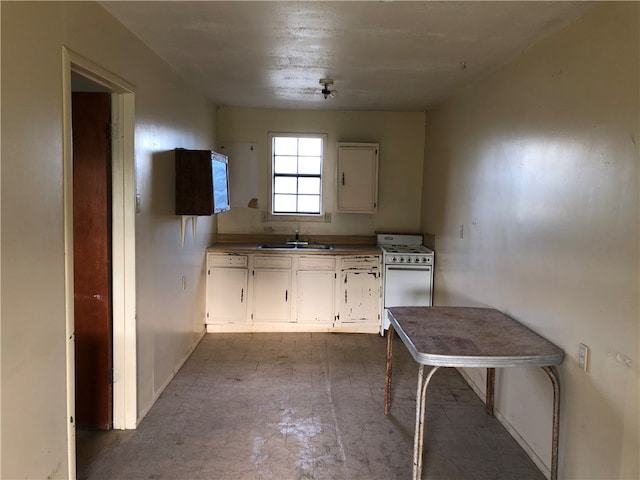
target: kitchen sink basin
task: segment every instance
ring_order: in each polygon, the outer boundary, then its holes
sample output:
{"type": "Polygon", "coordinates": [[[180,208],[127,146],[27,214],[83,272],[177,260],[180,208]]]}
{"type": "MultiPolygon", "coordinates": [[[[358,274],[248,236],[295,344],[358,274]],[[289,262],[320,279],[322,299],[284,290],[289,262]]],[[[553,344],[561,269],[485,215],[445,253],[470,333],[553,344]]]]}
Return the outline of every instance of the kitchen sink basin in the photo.
{"type": "Polygon", "coordinates": [[[285,249],[308,250],[332,250],[335,248],[331,245],[311,244],[304,242],[289,242],[285,243],[263,243],[258,246],[258,248],[263,249],[285,249]]]}

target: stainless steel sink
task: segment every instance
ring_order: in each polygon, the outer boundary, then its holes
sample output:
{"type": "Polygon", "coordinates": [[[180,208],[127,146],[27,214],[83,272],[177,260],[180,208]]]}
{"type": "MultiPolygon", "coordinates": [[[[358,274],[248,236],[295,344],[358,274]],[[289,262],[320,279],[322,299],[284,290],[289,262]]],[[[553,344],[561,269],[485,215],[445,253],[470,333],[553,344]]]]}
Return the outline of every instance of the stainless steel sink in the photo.
{"type": "Polygon", "coordinates": [[[300,245],[295,248],[310,250],[332,250],[335,248],[331,245],[313,244],[309,244],[305,245],[300,245]]]}
{"type": "Polygon", "coordinates": [[[311,244],[304,242],[289,242],[285,243],[263,243],[257,246],[261,249],[290,249],[313,250],[332,250],[335,248],[330,245],[315,244],[311,244]]]}

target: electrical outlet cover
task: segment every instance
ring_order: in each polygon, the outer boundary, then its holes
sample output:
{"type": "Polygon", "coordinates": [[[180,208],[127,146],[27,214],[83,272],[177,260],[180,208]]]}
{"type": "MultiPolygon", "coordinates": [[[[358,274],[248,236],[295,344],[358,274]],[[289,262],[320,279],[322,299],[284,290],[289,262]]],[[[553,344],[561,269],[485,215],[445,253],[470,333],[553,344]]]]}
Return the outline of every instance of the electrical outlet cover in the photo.
{"type": "Polygon", "coordinates": [[[590,351],[587,345],[581,343],[579,347],[578,358],[578,364],[584,371],[588,371],[589,363],[589,355],[590,351]]]}

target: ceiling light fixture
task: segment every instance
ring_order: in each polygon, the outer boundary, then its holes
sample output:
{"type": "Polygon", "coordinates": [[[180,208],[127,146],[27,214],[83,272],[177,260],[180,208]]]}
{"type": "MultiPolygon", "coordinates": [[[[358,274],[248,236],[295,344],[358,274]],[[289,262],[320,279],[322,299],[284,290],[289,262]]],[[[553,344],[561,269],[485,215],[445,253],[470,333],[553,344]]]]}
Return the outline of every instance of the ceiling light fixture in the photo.
{"type": "Polygon", "coordinates": [[[334,80],[332,79],[326,78],[322,78],[319,82],[323,87],[324,88],[320,91],[326,100],[328,97],[335,98],[338,92],[335,90],[330,90],[329,87],[333,86],[334,80]]]}

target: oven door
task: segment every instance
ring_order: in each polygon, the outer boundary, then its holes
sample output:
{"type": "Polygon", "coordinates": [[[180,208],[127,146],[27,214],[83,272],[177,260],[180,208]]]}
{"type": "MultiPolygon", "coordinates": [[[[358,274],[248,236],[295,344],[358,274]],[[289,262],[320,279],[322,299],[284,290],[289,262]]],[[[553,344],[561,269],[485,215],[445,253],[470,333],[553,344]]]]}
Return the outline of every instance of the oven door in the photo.
{"type": "Polygon", "coordinates": [[[381,327],[381,334],[384,335],[384,331],[388,329],[389,325],[386,309],[395,306],[432,306],[432,283],[433,277],[432,266],[390,265],[386,265],[384,270],[383,301],[385,311],[383,317],[381,327]]]}

